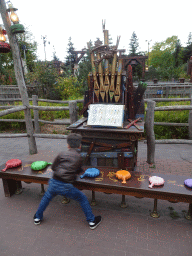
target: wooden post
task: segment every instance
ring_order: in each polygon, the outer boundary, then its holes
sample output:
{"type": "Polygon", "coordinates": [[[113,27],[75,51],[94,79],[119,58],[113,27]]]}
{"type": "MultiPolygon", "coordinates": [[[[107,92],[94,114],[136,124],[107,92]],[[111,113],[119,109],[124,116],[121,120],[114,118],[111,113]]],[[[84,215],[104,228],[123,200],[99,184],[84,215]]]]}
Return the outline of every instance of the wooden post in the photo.
{"type": "Polygon", "coordinates": [[[134,97],[133,92],[133,88],[132,71],[132,66],[130,65],[128,65],[127,74],[127,79],[126,84],[128,96],[128,118],[130,119],[134,119],[135,117],[134,107],[134,103],[133,99],[134,97]]]}
{"type": "Polygon", "coordinates": [[[69,104],[69,108],[70,122],[72,124],[76,122],[78,118],[77,115],[77,101],[70,101],[69,104]]]}
{"type": "MultiPolygon", "coordinates": [[[[37,110],[33,110],[34,115],[34,119],[35,133],[41,133],[39,123],[38,119],[39,121],[39,111],[37,110]]],[[[36,95],[32,95],[32,101],[34,106],[38,106],[38,96],[36,95]]]]}
{"type": "Polygon", "coordinates": [[[170,86],[166,86],[166,93],[165,91],[166,95],[166,98],[169,98],[170,88],[170,86]]]}
{"type": "MultiPolygon", "coordinates": [[[[188,120],[189,126],[189,139],[192,139],[192,110],[189,110],[189,116],[188,120]]],[[[190,105],[192,105],[192,95],[191,98],[190,105]]]]}
{"type": "Polygon", "coordinates": [[[21,59],[20,52],[17,41],[17,38],[15,34],[12,34],[11,29],[10,31],[11,22],[8,16],[8,14],[6,10],[6,5],[4,0],[0,0],[0,10],[3,22],[8,36],[10,45],[11,47],[14,65],[15,74],[17,82],[21,96],[23,104],[23,105],[27,107],[25,111],[25,118],[27,133],[28,134],[29,152],[31,154],[36,154],[37,150],[35,138],[33,135],[33,125],[30,112],[29,105],[29,101],[25,82],[24,77],[21,59]]]}
{"type": "Polygon", "coordinates": [[[154,164],[155,150],[155,142],[154,125],[154,115],[155,101],[149,100],[147,104],[146,115],[146,120],[145,124],[147,137],[147,163],[152,164],[154,164]]]}

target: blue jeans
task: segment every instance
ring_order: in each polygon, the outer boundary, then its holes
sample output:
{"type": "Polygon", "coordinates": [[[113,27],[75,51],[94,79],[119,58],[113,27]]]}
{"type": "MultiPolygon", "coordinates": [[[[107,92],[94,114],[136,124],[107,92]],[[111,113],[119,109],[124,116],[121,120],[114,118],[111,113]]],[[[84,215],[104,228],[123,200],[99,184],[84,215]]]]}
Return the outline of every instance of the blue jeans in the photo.
{"type": "Polygon", "coordinates": [[[48,188],[43,197],[40,203],[37,211],[35,215],[36,218],[42,219],[43,217],[43,213],[48,205],[49,205],[49,203],[52,199],[54,197],[57,195],[65,196],[69,198],[73,199],[79,202],[86,217],[86,220],[89,222],[93,222],[95,218],[95,216],[93,215],[91,207],[88,201],[86,196],[78,189],[74,187],[71,183],[67,183],[54,179],[50,179],[48,188]]]}

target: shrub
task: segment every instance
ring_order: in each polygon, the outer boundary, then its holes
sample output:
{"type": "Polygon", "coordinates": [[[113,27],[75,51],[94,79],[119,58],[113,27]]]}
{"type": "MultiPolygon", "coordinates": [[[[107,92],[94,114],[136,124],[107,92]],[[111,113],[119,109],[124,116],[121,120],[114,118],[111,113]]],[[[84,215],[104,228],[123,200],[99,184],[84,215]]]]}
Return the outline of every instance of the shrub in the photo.
{"type": "Polygon", "coordinates": [[[80,89],[77,82],[77,78],[73,76],[69,76],[71,77],[59,77],[57,80],[57,86],[56,86],[58,91],[59,91],[61,96],[63,100],[69,99],[70,100],[76,99],[81,96],[80,89]]]}

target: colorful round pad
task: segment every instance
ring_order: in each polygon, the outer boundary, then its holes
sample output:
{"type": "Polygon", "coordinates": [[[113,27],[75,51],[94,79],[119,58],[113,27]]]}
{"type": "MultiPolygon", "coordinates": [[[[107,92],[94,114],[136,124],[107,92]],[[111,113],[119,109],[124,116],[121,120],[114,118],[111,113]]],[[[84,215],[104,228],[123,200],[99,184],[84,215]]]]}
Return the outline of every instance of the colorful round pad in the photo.
{"type": "Polygon", "coordinates": [[[122,179],[122,183],[124,183],[125,184],[127,179],[130,179],[131,177],[131,176],[130,172],[129,172],[125,170],[120,170],[116,172],[116,176],[118,179],[122,179]]]}
{"type": "Polygon", "coordinates": [[[184,182],[184,183],[187,187],[192,188],[192,179],[186,179],[184,182]]]}
{"type": "Polygon", "coordinates": [[[165,181],[164,180],[163,178],[156,176],[152,176],[149,178],[149,182],[151,183],[149,186],[149,188],[152,188],[154,186],[158,186],[163,185],[165,181]]]}
{"type": "Polygon", "coordinates": [[[10,160],[9,160],[6,162],[6,166],[3,170],[2,168],[2,171],[5,171],[10,168],[14,168],[20,166],[22,163],[22,161],[18,159],[12,159],[10,160]]]}
{"type": "Polygon", "coordinates": [[[45,161],[36,161],[31,164],[31,169],[34,170],[40,170],[44,169],[47,165],[51,165],[53,163],[49,163],[45,161]]]}
{"type": "Polygon", "coordinates": [[[97,168],[88,168],[84,173],[84,174],[80,176],[80,178],[89,177],[93,178],[99,176],[100,172],[97,168]]]}

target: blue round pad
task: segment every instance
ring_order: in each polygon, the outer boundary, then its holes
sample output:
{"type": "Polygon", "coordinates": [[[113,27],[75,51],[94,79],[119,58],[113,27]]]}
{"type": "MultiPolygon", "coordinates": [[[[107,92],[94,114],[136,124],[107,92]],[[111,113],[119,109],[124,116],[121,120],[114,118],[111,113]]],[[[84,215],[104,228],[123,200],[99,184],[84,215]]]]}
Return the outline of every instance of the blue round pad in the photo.
{"type": "Polygon", "coordinates": [[[188,187],[192,188],[192,179],[186,179],[184,182],[184,184],[188,187]]]}
{"type": "Polygon", "coordinates": [[[80,176],[80,178],[89,177],[93,178],[99,176],[100,172],[98,169],[94,168],[88,168],[84,173],[84,174],[80,176]]]}

